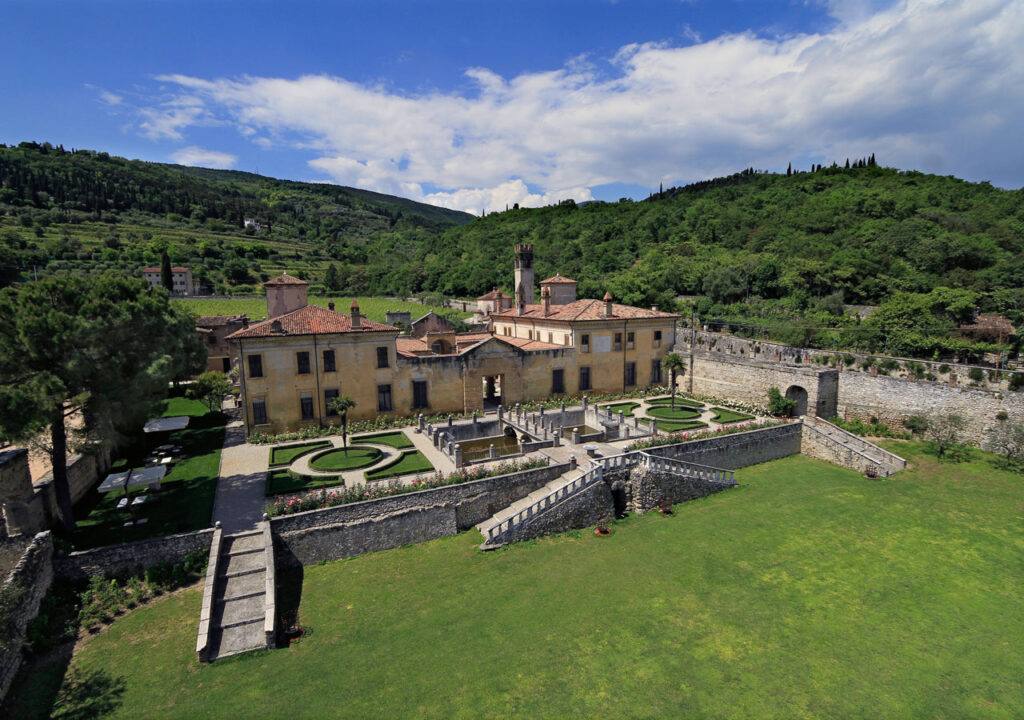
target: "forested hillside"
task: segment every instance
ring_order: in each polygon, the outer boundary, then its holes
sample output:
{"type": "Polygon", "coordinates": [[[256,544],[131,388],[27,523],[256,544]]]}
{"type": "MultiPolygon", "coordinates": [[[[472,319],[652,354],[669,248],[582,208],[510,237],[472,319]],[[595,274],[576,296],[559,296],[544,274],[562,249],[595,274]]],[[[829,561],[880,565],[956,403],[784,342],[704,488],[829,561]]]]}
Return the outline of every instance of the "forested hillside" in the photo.
{"type": "Polygon", "coordinates": [[[403,245],[405,236],[416,238],[471,220],[473,216],[401,198],[335,185],[284,181],[243,172],[214,170],[127,160],[88,150],[69,151],[49,144],[25,143],[0,150],[0,284],[33,274],[69,269],[92,271],[117,266],[136,273],[140,266],[157,262],[166,248],[174,265],[186,265],[217,289],[256,283],[284,266],[315,281],[323,277],[328,259],[365,263],[366,245],[403,245]],[[247,218],[262,226],[245,228],[247,218]]]}
{"type": "Polygon", "coordinates": [[[877,167],[872,160],[795,174],[744,173],[662,191],[642,202],[563,204],[537,209],[515,209],[478,218],[405,200],[332,185],[292,183],[239,172],[196,169],[124,160],[89,151],[68,152],[44,144],[0,149],[0,262],[6,281],[61,269],[95,270],[117,266],[133,274],[167,249],[174,264],[186,265],[219,292],[258,291],[258,283],[284,269],[336,291],[357,295],[410,295],[429,292],[470,298],[498,286],[511,293],[513,244],[534,243],[538,279],[557,272],[579,279],[581,296],[600,297],[606,290],[623,303],[672,307],[679,295],[701,296],[696,306],[701,318],[726,320],[738,331],[746,322],[760,333],[794,342],[935,353],[956,349],[949,343],[933,343],[975,310],[1004,313],[1019,324],[1024,306],[1024,190],[1001,190],[988,184],[877,167]],[[890,324],[853,336],[819,331],[861,325],[842,309],[842,304],[882,304],[890,324]],[[270,227],[255,231],[241,226],[249,216],[270,227]]]}

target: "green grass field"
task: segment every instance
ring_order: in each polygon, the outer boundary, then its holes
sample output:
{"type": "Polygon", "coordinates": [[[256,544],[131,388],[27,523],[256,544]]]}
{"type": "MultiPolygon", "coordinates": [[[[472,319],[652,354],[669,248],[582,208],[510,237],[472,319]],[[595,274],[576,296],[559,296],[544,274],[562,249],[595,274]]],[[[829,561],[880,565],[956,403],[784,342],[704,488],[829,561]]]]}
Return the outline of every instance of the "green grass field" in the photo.
{"type": "Polygon", "coordinates": [[[754,419],[754,416],[749,414],[723,408],[717,407],[710,408],[715,414],[712,419],[715,423],[727,424],[754,419]]]}
{"type": "MultiPolygon", "coordinates": [[[[675,432],[694,429],[705,428],[709,427],[708,424],[698,420],[680,421],[664,420],[658,419],[658,428],[660,432],[675,432]]],[[[647,424],[651,422],[651,418],[640,418],[640,422],[647,424]]]]}
{"type": "MultiPolygon", "coordinates": [[[[682,397],[677,395],[675,398],[675,405],[696,408],[703,408],[704,404],[698,401],[682,397]]],[[[667,405],[671,406],[672,402],[671,396],[664,396],[660,397],[650,398],[646,400],[649,405],[667,405]]]]}
{"type": "MultiPolygon", "coordinates": [[[[170,442],[184,446],[184,459],[177,462],[162,482],[159,493],[147,493],[151,500],[140,507],[136,514],[149,520],[146,524],[125,528],[122,524],[130,518],[128,511],[116,509],[116,504],[124,493],[112,492],[102,495],[92,490],[74,507],[78,527],[71,538],[76,550],[155,537],[209,527],[219,467],[220,453],[224,437],[224,416],[219,413],[210,413],[202,402],[178,397],[168,400],[163,416],[190,415],[190,427],[170,434],[170,442]]],[[[162,444],[165,440],[142,439],[126,458],[123,467],[140,467],[145,451],[145,443],[162,444]]],[[[116,472],[123,466],[115,466],[116,472]]]]}
{"type": "Polygon", "coordinates": [[[657,418],[660,420],[693,420],[701,417],[701,411],[687,407],[654,406],[647,409],[646,415],[657,418]]]}
{"type": "Polygon", "coordinates": [[[407,450],[390,463],[372,471],[366,471],[365,480],[374,480],[416,473],[433,471],[435,466],[418,450],[407,450]]]}
{"type": "Polygon", "coordinates": [[[345,482],[341,476],[333,475],[318,476],[298,475],[285,468],[270,470],[267,474],[267,479],[265,487],[265,496],[293,493],[341,485],[345,482]]]}
{"type": "Polygon", "coordinates": [[[345,471],[369,466],[381,460],[383,456],[382,450],[370,447],[350,446],[347,451],[341,448],[330,450],[319,454],[310,461],[310,468],[322,472],[330,472],[345,471]]]}
{"type": "Polygon", "coordinates": [[[351,438],[351,442],[358,443],[369,443],[385,445],[399,449],[405,449],[414,447],[413,443],[404,432],[398,431],[367,435],[362,435],[351,438]]]}
{"type": "Polygon", "coordinates": [[[579,531],[481,554],[477,532],[303,569],[300,622],[311,633],[291,647],[200,666],[193,651],[202,592],[198,586],[135,611],[77,647],[70,678],[93,680],[92,702],[110,701],[112,718],[248,717],[256,707],[266,717],[576,718],[787,718],[1020,717],[1024,704],[1024,577],[1020,519],[1024,513],[1024,476],[997,470],[978,452],[969,463],[939,465],[917,445],[893,442],[886,446],[911,460],[911,469],[882,481],[799,456],[737,471],[738,488],[677,507],[675,516],[650,515],[615,522],[610,538],[579,531]]]}
{"type": "MultiPolygon", "coordinates": [[[[227,315],[245,313],[252,321],[266,317],[267,310],[265,298],[210,299],[190,298],[188,299],[175,299],[170,302],[186,308],[196,315],[227,315]]],[[[361,314],[373,321],[385,322],[387,310],[410,311],[413,321],[432,310],[439,311],[444,309],[416,303],[378,298],[361,297],[356,299],[359,304],[361,314]]],[[[309,303],[327,308],[329,302],[335,302],[338,312],[349,313],[353,297],[326,297],[310,296],[309,303]]],[[[458,313],[463,317],[469,317],[470,313],[458,313]]]]}
{"type": "Polygon", "coordinates": [[[616,403],[600,406],[605,410],[617,415],[621,410],[626,417],[632,417],[635,409],[641,406],[639,402],[625,402],[621,403],[616,403]]]}
{"type": "Polygon", "coordinates": [[[290,465],[297,458],[321,448],[325,448],[331,446],[330,441],[318,441],[274,447],[270,449],[269,462],[270,467],[290,465]]]}

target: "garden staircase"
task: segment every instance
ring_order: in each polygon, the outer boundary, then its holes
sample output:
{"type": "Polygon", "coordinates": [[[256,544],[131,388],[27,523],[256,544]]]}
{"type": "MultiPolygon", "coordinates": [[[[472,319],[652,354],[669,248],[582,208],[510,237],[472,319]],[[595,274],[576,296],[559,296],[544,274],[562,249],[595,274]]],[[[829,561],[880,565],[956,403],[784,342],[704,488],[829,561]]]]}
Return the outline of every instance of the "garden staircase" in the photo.
{"type": "Polygon", "coordinates": [[[255,530],[220,536],[220,528],[216,528],[207,574],[197,648],[200,660],[210,662],[223,657],[275,646],[276,623],[274,554],[269,522],[265,521],[255,530]]]}
{"type": "Polygon", "coordinates": [[[905,459],[857,436],[829,422],[814,416],[804,416],[803,421],[804,427],[817,436],[819,440],[840,450],[861,457],[866,463],[875,465],[874,473],[879,477],[887,477],[905,468],[907,463],[905,459]]]}

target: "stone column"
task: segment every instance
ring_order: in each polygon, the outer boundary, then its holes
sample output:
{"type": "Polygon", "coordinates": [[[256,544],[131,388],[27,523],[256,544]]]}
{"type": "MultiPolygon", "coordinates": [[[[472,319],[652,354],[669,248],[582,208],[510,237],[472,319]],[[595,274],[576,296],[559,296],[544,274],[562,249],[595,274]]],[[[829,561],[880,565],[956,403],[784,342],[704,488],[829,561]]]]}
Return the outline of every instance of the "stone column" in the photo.
{"type": "Polygon", "coordinates": [[[580,433],[578,428],[573,428],[572,434],[571,441],[573,445],[578,445],[580,442],[580,433]]]}
{"type": "Polygon", "coordinates": [[[498,454],[496,448],[494,444],[489,444],[489,459],[498,459],[498,454]]]}
{"type": "Polygon", "coordinates": [[[449,415],[447,423],[448,427],[452,427],[453,425],[453,417],[450,415],[449,415]]]}
{"type": "Polygon", "coordinates": [[[418,417],[418,432],[422,433],[425,428],[425,417],[422,412],[418,417]]]}
{"type": "Polygon", "coordinates": [[[497,418],[499,422],[499,428],[500,430],[500,425],[503,421],[504,412],[503,408],[500,404],[497,409],[497,418]]]}
{"type": "Polygon", "coordinates": [[[588,400],[587,396],[584,396],[582,400],[582,405],[584,412],[585,413],[588,408],[588,400]]]}
{"type": "Polygon", "coordinates": [[[652,417],[650,425],[652,434],[652,437],[656,437],[658,433],[658,420],[652,417]]]}
{"type": "Polygon", "coordinates": [[[560,430],[556,429],[553,433],[553,447],[560,447],[560,430]]]}
{"type": "Polygon", "coordinates": [[[454,455],[454,460],[456,467],[462,467],[464,463],[462,450],[460,446],[455,446],[454,455]]]}
{"type": "Polygon", "coordinates": [[[473,425],[477,425],[478,421],[477,414],[475,410],[474,410],[472,414],[472,421],[473,425]]]}

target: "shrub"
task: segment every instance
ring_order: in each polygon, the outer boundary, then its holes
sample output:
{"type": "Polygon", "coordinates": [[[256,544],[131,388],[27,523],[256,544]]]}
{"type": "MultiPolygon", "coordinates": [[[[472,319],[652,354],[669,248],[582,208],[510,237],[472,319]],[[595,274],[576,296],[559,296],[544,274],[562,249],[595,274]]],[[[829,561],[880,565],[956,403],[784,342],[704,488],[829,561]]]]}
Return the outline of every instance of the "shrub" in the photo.
{"type": "Polygon", "coordinates": [[[950,365],[944,363],[940,365],[938,370],[940,374],[948,374],[951,370],[950,365]]]}
{"type": "Polygon", "coordinates": [[[875,359],[870,357],[861,362],[860,367],[865,371],[869,370],[873,366],[875,365],[875,359]]]}
{"type": "Polygon", "coordinates": [[[889,371],[895,370],[900,367],[900,363],[894,359],[888,358],[879,363],[882,370],[889,371]]]}
{"type": "Polygon", "coordinates": [[[1009,389],[1013,391],[1018,391],[1024,388],[1024,373],[1018,372],[1012,373],[1009,378],[1009,389]]]}
{"type": "Polygon", "coordinates": [[[975,382],[980,382],[984,380],[984,372],[981,368],[977,367],[971,367],[968,373],[969,379],[975,382]]]}
{"type": "Polygon", "coordinates": [[[855,363],[856,359],[853,355],[846,353],[843,357],[843,361],[846,366],[851,366],[855,363]]]}
{"type": "Polygon", "coordinates": [[[788,417],[796,407],[796,401],[792,399],[784,397],[777,387],[771,387],[768,391],[769,411],[773,416],[780,417],[788,417]]]}
{"type": "Polygon", "coordinates": [[[913,415],[904,419],[903,422],[904,426],[915,436],[923,436],[928,428],[928,420],[926,417],[918,415],[913,415]]]}

